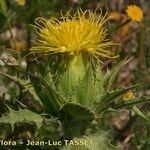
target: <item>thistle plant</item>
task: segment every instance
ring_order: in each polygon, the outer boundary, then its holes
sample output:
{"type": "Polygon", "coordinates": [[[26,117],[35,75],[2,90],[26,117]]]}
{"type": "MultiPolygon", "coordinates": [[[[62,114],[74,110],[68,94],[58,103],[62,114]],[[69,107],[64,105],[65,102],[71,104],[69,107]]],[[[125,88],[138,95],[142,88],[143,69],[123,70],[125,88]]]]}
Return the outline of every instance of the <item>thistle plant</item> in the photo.
{"type": "MultiPolygon", "coordinates": [[[[107,59],[111,59],[113,60],[119,56],[110,49],[119,44],[110,40],[108,31],[106,28],[105,24],[109,19],[106,13],[103,17],[101,11],[100,15],[97,15],[97,11],[93,12],[89,10],[84,11],[80,8],[73,16],[70,11],[63,15],[59,19],[53,18],[47,19],[43,18],[39,18],[35,20],[36,26],[35,26],[37,37],[30,50],[31,54],[34,59],[31,65],[28,69],[28,78],[24,79],[17,76],[12,76],[7,74],[1,73],[12,80],[24,89],[32,99],[41,105],[44,109],[43,114],[37,114],[31,110],[24,110],[20,109],[15,113],[10,108],[10,113],[9,115],[14,117],[13,121],[9,116],[1,116],[0,121],[4,123],[9,122],[13,124],[16,122],[25,121],[32,121],[36,122],[37,126],[40,127],[42,123],[42,118],[44,119],[48,115],[58,119],[62,127],[63,133],[60,138],[65,139],[80,138],[84,135],[94,138],[99,138],[100,134],[99,124],[103,114],[111,110],[115,110],[119,108],[130,107],[139,102],[148,101],[149,97],[137,98],[134,96],[129,96],[132,101],[127,99],[126,93],[137,87],[140,84],[127,87],[112,89],[112,85],[121,67],[127,63],[127,59],[121,61],[111,70],[107,69],[105,73],[101,69],[102,62],[107,59]],[[96,133],[89,132],[88,129],[93,129],[91,128],[96,125],[96,133]]],[[[100,150],[99,146],[97,146],[97,150],[100,150]]],[[[91,150],[91,147],[85,147],[91,150]]],[[[97,141],[99,145],[99,141],[97,141]]]]}

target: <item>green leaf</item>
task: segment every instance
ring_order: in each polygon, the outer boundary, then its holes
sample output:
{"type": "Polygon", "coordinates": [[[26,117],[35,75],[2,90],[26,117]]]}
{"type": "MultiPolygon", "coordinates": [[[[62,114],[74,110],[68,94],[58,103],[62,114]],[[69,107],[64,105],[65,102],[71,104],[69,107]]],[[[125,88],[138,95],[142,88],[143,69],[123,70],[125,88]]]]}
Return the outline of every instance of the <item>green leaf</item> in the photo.
{"type": "Polygon", "coordinates": [[[136,98],[132,100],[128,101],[126,101],[126,102],[120,99],[118,103],[114,104],[113,108],[116,109],[120,108],[118,109],[123,108],[128,108],[135,105],[135,104],[147,102],[150,102],[150,97],[146,96],[144,97],[136,98]]]}
{"type": "Polygon", "coordinates": [[[132,110],[139,116],[145,120],[150,122],[150,119],[147,117],[149,116],[147,116],[135,106],[133,106],[132,110]]]}
{"type": "Polygon", "coordinates": [[[140,85],[141,84],[136,84],[138,85],[134,85],[129,87],[124,88],[114,91],[110,92],[106,91],[102,97],[101,96],[100,100],[95,102],[95,106],[97,111],[100,112],[106,110],[106,109],[111,107],[115,105],[114,103],[115,103],[116,98],[117,98],[123,94],[124,93],[140,85]]]}
{"type": "Polygon", "coordinates": [[[50,67],[48,65],[47,67],[46,65],[45,70],[44,78],[48,85],[51,86],[53,83],[53,76],[50,71],[50,67]]]}
{"type": "Polygon", "coordinates": [[[88,108],[78,104],[72,103],[68,103],[64,105],[63,105],[59,112],[62,117],[65,117],[66,114],[69,116],[73,117],[75,120],[84,120],[88,121],[94,119],[94,113],[89,109],[88,108]]]}
{"type": "Polygon", "coordinates": [[[53,115],[57,115],[57,113],[61,106],[62,105],[65,103],[65,100],[63,96],[58,92],[53,84],[49,82],[49,84],[44,78],[37,76],[39,77],[30,77],[31,79],[31,81],[38,96],[42,102],[46,109],[47,114],[48,113],[52,113],[53,115]]]}
{"type": "Polygon", "coordinates": [[[114,67],[111,71],[107,70],[107,71],[104,83],[104,88],[108,90],[109,90],[111,86],[114,82],[116,77],[118,74],[118,73],[124,64],[125,65],[127,63],[126,60],[126,59],[122,61],[114,67]]]}
{"type": "Polygon", "coordinates": [[[43,117],[41,115],[34,112],[30,111],[26,109],[20,109],[19,111],[15,111],[11,109],[9,109],[10,113],[7,115],[6,116],[2,115],[2,117],[0,119],[0,123],[8,123],[12,125],[12,126],[16,123],[26,122],[27,123],[36,123],[36,124],[38,128],[41,127],[43,119],[43,117]]]}
{"type": "Polygon", "coordinates": [[[101,97],[100,101],[102,102],[106,102],[112,100],[113,100],[124,93],[134,88],[135,88],[141,84],[137,84],[132,86],[131,86],[120,89],[110,92],[106,91],[108,92],[104,92],[106,93],[101,97]]]}
{"type": "Polygon", "coordinates": [[[95,85],[96,89],[95,87],[96,93],[96,101],[98,98],[99,100],[102,95],[103,95],[104,91],[104,76],[101,70],[100,65],[97,65],[95,72],[95,85]]]}

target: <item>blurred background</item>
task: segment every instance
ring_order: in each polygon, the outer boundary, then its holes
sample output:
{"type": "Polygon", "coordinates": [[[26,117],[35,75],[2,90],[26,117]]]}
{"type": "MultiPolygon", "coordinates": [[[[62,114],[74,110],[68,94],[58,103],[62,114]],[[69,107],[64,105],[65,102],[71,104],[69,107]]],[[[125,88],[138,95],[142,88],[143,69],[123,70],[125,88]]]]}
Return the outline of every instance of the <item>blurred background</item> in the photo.
{"type": "MultiPolygon", "coordinates": [[[[114,87],[118,87],[127,86],[142,82],[144,84],[139,87],[136,97],[143,95],[150,95],[150,10],[150,0],[0,0],[0,71],[15,74],[14,69],[17,69],[18,72],[24,70],[29,62],[25,59],[31,47],[32,42],[35,38],[34,21],[37,17],[51,18],[53,16],[58,17],[61,11],[64,13],[71,8],[74,12],[79,7],[84,10],[88,9],[95,10],[99,5],[102,9],[104,14],[107,12],[112,17],[107,26],[110,28],[127,21],[127,16],[125,11],[128,5],[133,4],[138,5],[144,12],[144,18],[141,23],[131,23],[124,26],[111,34],[112,40],[122,45],[117,49],[113,50],[120,55],[120,60],[126,58],[130,58],[130,61],[122,68],[114,85],[114,87]]],[[[103,127],[107,130],[111,130],[112,133],[110,138],[112,138],[113,144],[120,146],[120,149],[137,149],[150,150],[150,125],[135,117],[131,117],[131,112],[125,108],[106,116],[106,118],[107,126],[103,127]]],[[[0,75],[0,100],[1,98],[0,105],[3,99],[14,101],[21,99],[22,102],[33,107],[30,101],[26,101],[26,97],[20,97],[19,87],[0,75]]],[[[111,68],[113,64],[118,63],[111,60],[106,60],[102,66],[104,72],[107,67],[111,68]]],[[[146,104],[140,104],[139,106],[145,113],[150,114],[150,106],[147,102],[146,104]]],[[[10,135],[1,131],[4,126],[0,125],[0,137],[12,137],[15,135],[10,135]]],[[[24,136],[31,137],[31,133],[27,129],[24,136]]],[[[1,105],[1,112],[5,111],[1,105]]],[[[6,127],[6,129],[10,127],[6,127]]]]}

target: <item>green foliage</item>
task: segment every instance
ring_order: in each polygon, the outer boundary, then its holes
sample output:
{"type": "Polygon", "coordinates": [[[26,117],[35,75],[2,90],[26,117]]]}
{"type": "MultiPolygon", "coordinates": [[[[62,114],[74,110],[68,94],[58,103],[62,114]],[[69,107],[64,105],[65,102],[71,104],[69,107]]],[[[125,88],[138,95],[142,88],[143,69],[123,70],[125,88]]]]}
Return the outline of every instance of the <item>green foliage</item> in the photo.
{"type": "Polygon", "coordinates": [[[20,109],[17,111],[15,111],[11,109],[9,109],[9,114],[6,115],[2,115],[1,119],[0,117],[0,123],[6,123],[4,124],[8,123],[12,125],[10,126],[14,126],[14,124],[19,123],[35,123],[38,128],[40,128],[42,124],[43,118],[41,115],[34,112],[30,111],[26,109],[20,109]]]}
{"type": "Polygon", "coordinates": [[[62,77],[60,81],[59,80],[60,89],[63,89],[64,91],[61,90],[60,92],[65,98],[67,94],[69,98],[69,102],[79,103],[80,104],[91,108],[93,104],[94,103],[98,101],[104,103],[111,100],[113,101],[116,97],[118,97],[122,94],[131,89],[135,87],[134,86],[126,89],[118,90],[112,92],[108,92],[108,91],[113,83],[120,69],[126,62],[127,61],[123,61],[116,66],[111,70],[113,71],[108,71],[106,75],[103,74],[100,70],[100,65],[97,65],[95,71],[93,71],[93,67],[89,64],[85,65],[80,59],[82,58],[80,57],[76,58],[75,58],[76,63],[72,62],[69,66],[67,70],[62,74],[62,77]]]}
{"type": "Polygon", "coordinates": [[[38,96],[46,109],[45,111],[51,114],[51,113],[55,115],[56,115],[62,104],[64,104],[64,99],[61,94],[57,91],[53,85],[49,83],[44,79],[42,77],[40,78],[30,77],[32,78],[31,80],[35,90],[38,96]]]}
{"type": "Polygon", "coordinates": [[[136,87],[140,85],[138,84],[136,85],[125,88],[120,89],[113,91],[110,92],[106,91],[104,93],[100,99],[99,102],[100,103],[97,107],[98,111],[104,111],[104,110],[109,108],[110,106],[114,107],[112,106],[116,106],[122,103],[121,102],[120,96],[126,92],[130,90],[135,88],[136,87]],[[120,102],[116,101],[116,99],[119,99],[120,102]]]}
{"type": "Polygon", "coordinates": [[[74,103],[65,103],[67,104],[63,105],[59,112],[60,112],[62,117],[64,118],[66,114],[75,119],[76,120],[82,120],[89,121],[93,120],[94,116],[94,113],[88,108],[78,104],[74,103]]]}
{"type": "Polygon", "coordinates": [[[107,70],[107,71],[104,81],[104,87],[106,90],[110,90],[110,89],[116,78],[121,68],[127,63],[126,60],[126,59],[120,62],[113,68],[111,69],[113,70],[107,70]]]}
{"type": "Polygon", "coordinates": [[[60,112],[69,116],[74,117],[72,118],[77,119],[86,120],[84,119],[90,120],[94,119],[94,115],[98,114],[104,111],[106,111],[110,108],[120,108],[123,106],[128,106],[133,103],[139,102],[142,100],[138,100],[133,101],[129,104],[128,102],[124,102],[120,100],[120,96],[126,92],[132,89],[137,87],[139,85],[136,85],[125,88],[110,91],[110,88],[116,77],[120,69],[127,61],[122,61],[119,65],[115,66],[111,71],[107,72],[106,77],[100,70],[100,65],[96,66],[94,71],[91,64],[83,61],[82,57],[76,56],[72,62],[68,65],[67,69],[61,72],[59,80],[56,82],[54,82],[54,77],[51,72],[51,69],[48,67],[45,68],[45,73],[41,72],[37,76],[33,75],[30,75],[30,79],[21,79],[17,77],[5,74],[3,74],[21,86],[28,92],[29,92],[31,97],[38,102],[42,103],[45,109],[46,113],[61,117],[62,119],[62,115],[60,112]],[[75,114],[79,113],[79,115],[75,114]]]}

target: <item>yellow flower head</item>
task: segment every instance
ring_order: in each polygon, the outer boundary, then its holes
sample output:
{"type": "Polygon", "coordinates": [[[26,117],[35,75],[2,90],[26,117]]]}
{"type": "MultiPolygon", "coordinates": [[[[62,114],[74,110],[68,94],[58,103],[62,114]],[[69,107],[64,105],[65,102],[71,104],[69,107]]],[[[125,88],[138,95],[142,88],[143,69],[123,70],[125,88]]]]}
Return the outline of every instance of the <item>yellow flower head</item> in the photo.
{"type": "Polygon", "coordinates": [[[128,101],[134,99],[135,99],[134,93],[130,90],[131,91],[128,91],[124,94],[122,98],[124,101],[128,101]]]}
{"type": "Polygon", "coordinates": [[[16,5],[24,6],[26,2],[26,0],[16,0],[14,1],[18,4],[16,5]]]}
{"type": "Polygon", "coordinates": [[[143,18],[143,10],[139,7],[135,5],[129,5],[126,10],[128,16],[132,21],[137,22],[141,22],[141,21],[143,18]]]}
{"type": "Polygon", "coordinates": [[[101,13],[100,17],[96,15],[96,10],[94,13],[89,10],[83,11],[79,8],[76,13],[72,16],[70,11],[65,14],[66,15],[61,15],[60,19],[59,20],[55,18],[48,19],[42,18],[38,18],[35,22],[37,26],[36,27],[38,35],[37,40],[36,39],[34,46],[30,49],[34,52],[40,52],[53,54],[56,53],[65,53],[71,55],[75,55],[80,53],[83,54],[83,53],[90,54],[96,58],[100,57],[101,58],[114,58],[113,54],[110,50],[112,46],[112,45],[116,45],[106,37],[107,35],[107,31],[103,26],[105,22],[110,18],[106,18],[106,14],[103,18],[101,13]]]}

